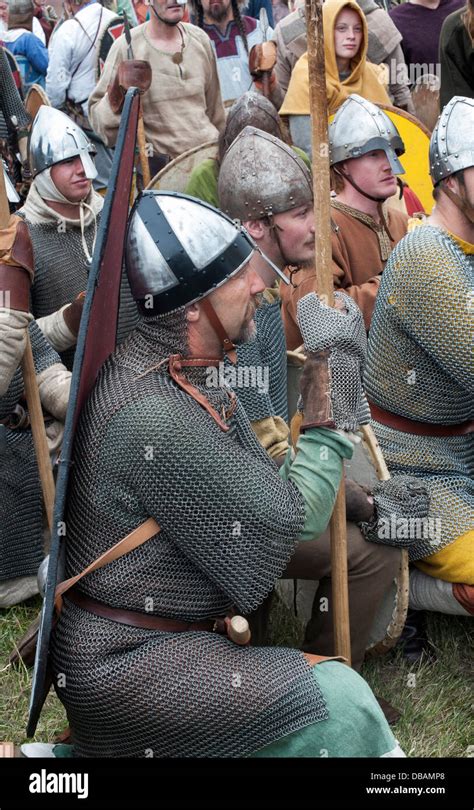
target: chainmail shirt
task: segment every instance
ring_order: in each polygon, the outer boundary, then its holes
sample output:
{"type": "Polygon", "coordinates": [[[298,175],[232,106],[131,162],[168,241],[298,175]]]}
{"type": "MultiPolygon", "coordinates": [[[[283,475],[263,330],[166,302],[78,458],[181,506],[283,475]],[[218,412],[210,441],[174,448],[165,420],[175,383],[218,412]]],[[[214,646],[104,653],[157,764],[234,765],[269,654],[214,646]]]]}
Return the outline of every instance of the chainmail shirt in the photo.
{"type": "MultiPolygon", "coordinates": [[[[454,425],[472,419],[474,412],[474,367],[472,351],[474,331],[473,305],[474,256],[465,254],[455,240],[440,229],[427,225],[415,229],[398,244],[391,255],[383,274],[369,337],[368,357],[364,381],[368,398],[382,409],[409,419],[430,424],[454,425]]],[[[474,434],[460,436],[434,437],[405,433],[374,421],[374,428],[392,475],[407,473],[421,478],[428,489],[431,500],[429,517],[441,521],[441,540],[420,539],[410,548],[410,558],[414,560],[434,554],[474,526],[474,434]]]]}
{"type": "MultiPolygon", "coordinates": [[[[81,416],[76,437],[67,511],[67,577],[75,574],[150,516],[154,516],[162,531],[134,551],[82,579],[79,590],[90,597],[116,607],[190,621],[224,615],[233,603],[240,612],[250,612],[262,602],[287,564],[304,522],[304,501],[297,488],[279,477],[276,467],[258,443],[240,403],[226,422],[230,429],[225,433],[202,407],[169,377],[165,360],[172,353],[186,354],[186,323],[183,311],[143,320],[104,365],[81,416]]],[[[301,652],[293,649],[238,647],[223,636],[206,632],[169,633],[129,627],[95,616],[66,600],[65,607],[54,632],[52,654],[54,672],[66,674],[66,687],[56,687],[74,730],[75,752],[80,756],[226,756],[244,756],[278,738],[327,717],[324,699],[301,652]]],[[[229,389],[206,387],[206,368],[196,368],[185,375],[220,413],[229,406],[229,389]]]]}
{"type": "MultiPolygon", "coordinates": [[[[5,431],[6,441],[3,454],[0,448],[0,581],[21,576],[35,575],[43,557],[42,522],[42,497],[31,429],[10,429],[0,424],[0,430],[5,431]]],[[[60,362],[60,358],[47,342],[35,321],[29,323],[29,333],[32,347],[35,369],[37,374],[54,364],[60,362]]],[[[0,399],[0,420],[8,417],[20,401],[24,388],[21,368],[18,367],[6,392],[0,399]]]]}
{"type": "MultiPolygon", "coordinates": [[[[77,295],[86,289],[89,267],[86,260],[82,244],[80,227],[71,227],[66,224],[66,230],[58,228],[58,224],[37,224],[27,221],[34,252],[35,273],[31,291],[31,310],[35,318],[40,318],[54,312],[75,299],[77,295]]],[[[117,333],[117,343],[125,338],[137,322],[137,310],[131,294],[125,272],[122,272],[119,315],[117,333]]],[[[72,347],[60,353],[62,362],[71,371],[76,348],[72,347]]],[[[84,228],[84,236],[90,253],[94,236],[94,227],[93,223],[84,228]]],[[[100,221],[100,214],[97,214],[97,228],[100,221]]]]}

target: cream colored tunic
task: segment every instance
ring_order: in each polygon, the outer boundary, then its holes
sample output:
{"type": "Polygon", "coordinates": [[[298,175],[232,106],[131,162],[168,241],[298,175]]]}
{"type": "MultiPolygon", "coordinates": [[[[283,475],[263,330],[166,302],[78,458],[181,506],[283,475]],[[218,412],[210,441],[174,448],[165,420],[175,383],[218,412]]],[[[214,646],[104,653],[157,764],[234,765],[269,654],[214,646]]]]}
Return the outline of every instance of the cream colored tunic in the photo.
{"type": "MultiPolygon", "coordinates": [[[[143,96],[143,114],[146,138],[152,149],[150,156],[165,153],[172,158],[197,145],[217,138],[225,123],[225,114],[220,92],[216,63],[210,40],[202,30],[192,24],[180,23],[180,27],[184,34],[183,62],[179,65],[172,62],[172,54],[160,50],[153,45],[147,34],[149,23],[144,23],[131,31],[133,57],[137,60],[146,60],[151,64],[153,77],[151,87],[143,96]]],[[[113,45],[109,53],[100,79],[89,99],[89,119],[94,130],[108,146],[115,146],[121,115],[113,113],[108,100],[107,87],[113,80],[119,64],[127,58],[127,44],[123,34],[113,45]]]]}

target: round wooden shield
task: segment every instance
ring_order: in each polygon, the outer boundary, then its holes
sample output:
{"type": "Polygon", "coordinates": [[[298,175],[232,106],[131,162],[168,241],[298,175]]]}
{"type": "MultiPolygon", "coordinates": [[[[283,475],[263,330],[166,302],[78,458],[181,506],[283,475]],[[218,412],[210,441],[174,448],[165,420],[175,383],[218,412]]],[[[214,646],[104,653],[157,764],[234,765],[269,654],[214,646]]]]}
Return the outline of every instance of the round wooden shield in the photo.
{"type": "Polygon", "coordinates": [[[51,103],[47,95],[42,87],[34,83],[28,90],[25,101],[25,107],[27,111],[31,116],[33,121],[38,111],[41,106],[51,106],[51,103]]]}
{"type": "Polygon", "coordinates": [[[417,79],[412,89],[412,98],[416,113],[417,118],[427,127],[431,133],[434,128],[440,113],[440,101],[439,97],[440,89],[440,81],[436,75],[432,74],[426,74],[417,79]]]}
{"type": "Polygon", "coordinates": [[[431,213],[434,203],[432,192],[433,186],[429,171],[429,146],[431,133],[422,122],[410,114],[398,108],[386,105],[379,104],[396,126],[405,145],[405,153],[399,158],[406,173],[401,177],[419,198],[427,215],[431,213]]]}
{"type": "Polygon", "coordinates": [[[109,52],[113,44],[124,32],[124,22],[123,18],[119,16],[110,19],[110,20],[103,30],[99,40],[97,52],[96,78],[99,79],[109,52]]]}
{"type": "Polygon", "coordinates": [[[192,172],[196,166],[206,159],[212,159],[217,157],[218,148],[217,144],[217,140],[207,142],[188,150],[170,162],[153,177],[146,189],[184,192],[192,172]]]}
{"type": "Polygon", "coordinates": [[[374,618],[366,654],[374,657],[385,654],[395,645],[401,634],[406,620],[409,598],[409,575],[408,554],[407,550],[402,550],[398,575],[385,595],[374,618]]]}

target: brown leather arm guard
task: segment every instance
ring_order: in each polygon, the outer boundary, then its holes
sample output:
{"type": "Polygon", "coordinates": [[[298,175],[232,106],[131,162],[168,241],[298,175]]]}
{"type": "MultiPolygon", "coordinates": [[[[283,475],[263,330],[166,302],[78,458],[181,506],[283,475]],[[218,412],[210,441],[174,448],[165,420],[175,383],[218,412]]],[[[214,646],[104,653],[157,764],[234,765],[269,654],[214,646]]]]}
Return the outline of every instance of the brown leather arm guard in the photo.
{"type": "Polygon", "coordinates": [[[27,312],[29,311],[29,293],[34,274],[33,250],[27,224],[16,215],[12,215],[6,228],[0,230],[0,307],[27,312]]]}
{"type": "Polygon", "coordinates": [[[303,409],[304,413],[303,422],[300,428],[301,432],[312,427],[319,427],[336,428],[333,418],[331,395],[331,383],[328,362],[330,352],[328,350],[315,353],[308,353],[300,380],[300,390],[303,403],[303,409]]]}
{"type": "Polygon", "coordinates": [[[74,335],[78,335],[85,297],[85,292],[81,292],[68,307],[65,308],[63,314],[64,320],[68,328],[74,335]]]}
{"type": "Polygon", "coordinates": [[[121,112],[123,105],[126,92],[131,87],[137,87],[142,94],[148,90],[151,85],[152,75],[152,71],[150,63],[144,60],[126,60],[120,64],[114,78],[113,82],[108,85],[107,92],[112,111],[117,114],[121,112]]]}

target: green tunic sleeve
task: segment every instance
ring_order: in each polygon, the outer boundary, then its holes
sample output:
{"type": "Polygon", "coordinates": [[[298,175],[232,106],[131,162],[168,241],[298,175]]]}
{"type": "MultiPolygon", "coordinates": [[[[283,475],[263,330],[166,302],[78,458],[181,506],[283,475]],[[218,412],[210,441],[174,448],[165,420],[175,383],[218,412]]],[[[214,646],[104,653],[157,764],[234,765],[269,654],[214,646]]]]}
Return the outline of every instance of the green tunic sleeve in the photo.
{"type": "Polygon", "coordinates": [[[291,456],[288,452],[284,465],[280,469],[280,475],[286,480],[291,480],[297,487],[305,500],[306,516],[304,527],[298,538],[299,542],[312,540],[320,536],[325,530],[334,505],[341,477],[342,465],[342,458],[351,458],[353,451],[352,443],[346,437],[335,431],[323,428],[312,428],[301,435],[298,441],[296,457],[291,462],[291,456]]]}
{"type": "Polygon", "coordinates": [[[218,194],[217,190],[218,186],[218,165],[216,160],[212,159],[206,159],[195,168],[192,173],[184,193],[202,200],[218,208],[219,207],[218,194]]]}

